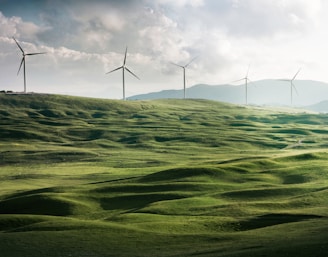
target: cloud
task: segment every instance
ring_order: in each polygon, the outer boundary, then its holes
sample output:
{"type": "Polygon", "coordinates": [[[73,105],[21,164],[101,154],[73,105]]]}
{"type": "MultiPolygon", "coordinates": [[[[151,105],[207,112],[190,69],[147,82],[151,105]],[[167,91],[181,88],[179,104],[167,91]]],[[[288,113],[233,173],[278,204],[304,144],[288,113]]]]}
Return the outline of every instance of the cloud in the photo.
{"type": "Polygon", "coordinates": [[[284,0],[268,0],[264,1],[252,0],[226,0],[222,1],[207,1],[205,16],[203,18],[209,26],[218,26],[227,31],[231,36],[240,37],[271,37],[285,33],[302,33],[310,31],[316,26],[323,4],[322,0],[307,1],[305,0],[292,0],[288,1],[284,0]]]}
{"type": "Polygon", "coordinates": [[[138,30],[138,45],[142,48],[144,53],[154,56],[154,58],[160,57],[167,61],[171,60],[172,62],[176,59],[181,59],[181,57],[189,57],[182,51],[180,51],[183,46],[183,38],[181,32],[178,28],[177,23],[172,20],[162,13],[150,8],[146,8],[140,20],[140,26],[138,30]]]}
{"type": "Polygon", "coordinates": [[[34,40],[36,39],[38,34],[42,33],[48,29],[47,27],[42,27],[30,22],[23,21],[20,17],[13,16],[13,17],[8,18],[3,15],[1,11],[0,12],[0,24],[1,28],[0,32],[0,36],[5,37],[13,37],[11,36],[22,38],[28,40],[34,40]]]}

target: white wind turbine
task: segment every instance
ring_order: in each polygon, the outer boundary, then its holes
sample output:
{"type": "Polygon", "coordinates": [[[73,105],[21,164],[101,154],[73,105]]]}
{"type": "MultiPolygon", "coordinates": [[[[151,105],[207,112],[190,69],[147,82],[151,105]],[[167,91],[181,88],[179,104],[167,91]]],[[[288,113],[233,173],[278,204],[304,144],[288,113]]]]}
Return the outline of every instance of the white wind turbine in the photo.
{"type": "Polygon", "coordinates": [[[298,93],[296,88],[294,84],[294,81],[301,70],[301,67],[297,72],[292,79],[280,79],[280,81],[290,82],[290,87],[291,101],[291,105],[293,105],[293,88],[296,92],[297,93],[298,93]]]}
{"type": "Polygon", "coordinates": [[[186,99],[186,68],[198,57],[194,57],[190,62],[183,66],[184,65],[180,65],[170,62],[174,65],[179,67],[183,69],[183,75],[184,91],[184,99],[186,99]]]}
{"type": "Polygon", "coordinates": [[[238,80],[232,82],[234,82],[245,81],[245,102],[247,106],[248,103],[248,86],[249,82],[251,82],[248,76],[250,67],[250,66],[249,64],[247,72],[245,77],[238,80]]]}
{"type": "Polygon", "coordinates": [[[26,93],[26,59],[25,61],[26,56],[30,56],[34,55],[45,54],[45,52],[31,53],[25,53],[25,52],[21,46],[19,44],[15,38],[13,36],[13,38],[16,43],[18,47],[21,51],[22,52],[22,56],[23,56],[20,64],[19,69],[17,73],[17,75],[18,75],[23,64],[24,64],[24,93],[26,93]]]}
{"type": "Polygon", "coordinates": [[[135,77],[140,80],[141,79],[126,67],[127,50],[128,49],[126,46],[126,49],[124,59],[123,65],[113,70],[106,73],[107,74],[111,73],[120,69],[122,69],[123,75],[123,100],[126,100],[125,93],[125,70],[126,70],[135,77]]]}

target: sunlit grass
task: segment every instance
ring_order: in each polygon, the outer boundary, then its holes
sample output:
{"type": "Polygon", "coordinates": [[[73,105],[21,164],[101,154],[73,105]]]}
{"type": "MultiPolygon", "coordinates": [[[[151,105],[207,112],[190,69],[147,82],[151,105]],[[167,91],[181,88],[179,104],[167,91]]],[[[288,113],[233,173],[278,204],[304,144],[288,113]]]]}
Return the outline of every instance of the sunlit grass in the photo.
{"type": "Polygon", "coordinates": [[[63,96],[29,95],[10,96],[0,94],[0,164],[0,242],[1,256],[51,256],[244,256],[324,256],[327,252],[327,214],[328,189],[327,146],[328,132],[325,128],[327,123],[326,115],[239,106],[203,100],[165,100],[125,102],[63,96]]]}

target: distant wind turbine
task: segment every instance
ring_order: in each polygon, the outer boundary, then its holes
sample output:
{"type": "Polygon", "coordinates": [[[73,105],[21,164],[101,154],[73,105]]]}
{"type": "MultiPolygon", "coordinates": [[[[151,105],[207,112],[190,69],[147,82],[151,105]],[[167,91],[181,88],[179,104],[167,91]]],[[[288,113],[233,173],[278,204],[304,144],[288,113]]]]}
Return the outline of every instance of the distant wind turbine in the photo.
{"type": "Polygon", "coordinates": [[[17,73],[17,75],[18,75],[23,64],[24,64],[24,93],[26,93],[26,59],[25,61],[26,56],[37,55],[41,54],[45,54],[45,52],[31,53],[25,53],[25,52],[21,46],[19,44],[15,38],[13,36],[13,38],[16,43],[18,47],[21,51],[23,56],[20,64],[19,69],[17,73]]]}
{"type": "Polygon", "coordinates": [[[179,67],[183,69],[183,74],[184,90],[184,99],[186,99],[186,68],[198,57],[194,57],[190,62],[183,66],[184,65],[180,65],[173,63],[172,64],[179,67]]]}
{"type": "Polygon", "coordinates": [[[247,106],[248,103],[248,83],[251,82],[248,76],[250,67],[250,66],[249,64],[247,72],[245,77],[238,80],[232,82],[234,82],[245,81],[245,102],[247,106]]]}
{"type": "Polygon", "coordinates": [[[140,80],[141,79],[126,67],[127,50],[128,49],[126,46],[126,49],[124,59],[123,65],[113,70],[106,73],[107,74],[111,73],[120,69],[122,69],[123,75],[123,100],[126,100],[125,93],[125,70],[126,70],[135,77],[140,80]]]}
{"type": "Polygon", "coordinates": [[[281,79],[280,81],[290,82],[290,87],[291,101],[291,105],[293,105],[293,88],[296,92],[297,93],[298,93],[296,88],[294,84],[294,81],[301,70],[301,67],[297,72],[292,79],[281,79]]]}

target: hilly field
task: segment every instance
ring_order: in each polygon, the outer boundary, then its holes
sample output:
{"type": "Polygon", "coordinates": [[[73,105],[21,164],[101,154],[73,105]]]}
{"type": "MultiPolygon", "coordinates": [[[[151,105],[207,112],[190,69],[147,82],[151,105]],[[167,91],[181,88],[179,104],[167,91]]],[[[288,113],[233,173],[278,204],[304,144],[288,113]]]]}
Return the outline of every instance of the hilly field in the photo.
{"type": "Polygon", "coordinates": [[[186,100],[119,101],[52,95],[10,95],[0,94],[0,251],[2,257],[59,257],[63,256],[84,257],[171,256],[228,257],[325,256],[328,252],[328,215],[328,169],[327,165],[328,149],[327,115],[284,109],[270,109],[226,104],[213,101],[192,99],[186,100]]]}

